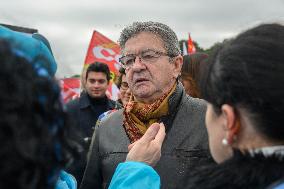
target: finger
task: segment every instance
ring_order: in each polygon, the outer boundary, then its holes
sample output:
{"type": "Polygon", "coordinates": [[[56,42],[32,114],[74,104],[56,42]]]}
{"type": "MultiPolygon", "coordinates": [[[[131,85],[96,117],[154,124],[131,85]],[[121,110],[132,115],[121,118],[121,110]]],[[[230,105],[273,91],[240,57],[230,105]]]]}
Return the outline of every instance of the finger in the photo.
{"type": "Polygon", "coordinates": [[[154,140],[155,141],[160,145],[162,145],[162,144],[164,140],[166,135],[165,131],[165,127],[163,123],[160,123],[160,128],[154,140]]]}
{"type": "Polygon", "coordinates": [[[134,145],[135,145],[137,141],[129,145],[128,146],[128,151],[130,151],[134,145]]]}
{"type": "Polygon", "coordinates": [[[153,123],[147,130],[143,136],[139,141],[143,143],[151,142],[154,138],[155,139],[156,136],[160,128],[160,124],[156,123],[153,123]]]}

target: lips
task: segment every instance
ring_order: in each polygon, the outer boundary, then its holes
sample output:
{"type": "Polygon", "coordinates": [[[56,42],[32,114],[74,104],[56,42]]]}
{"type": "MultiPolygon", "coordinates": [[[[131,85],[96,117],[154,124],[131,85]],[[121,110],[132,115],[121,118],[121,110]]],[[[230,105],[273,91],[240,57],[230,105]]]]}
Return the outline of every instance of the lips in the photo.
{"type": "Polygon", "coordinates": [[[100,93],[100,90],[92,90],[92,93],[100,93]]]}
{"type": "Polygon", "coordinates": [[[145,82],[146,81],[150,81],[148,79],[144,78],[139,78],[135,79],[134,83],[136,84],[137,83],[145,82]]]}

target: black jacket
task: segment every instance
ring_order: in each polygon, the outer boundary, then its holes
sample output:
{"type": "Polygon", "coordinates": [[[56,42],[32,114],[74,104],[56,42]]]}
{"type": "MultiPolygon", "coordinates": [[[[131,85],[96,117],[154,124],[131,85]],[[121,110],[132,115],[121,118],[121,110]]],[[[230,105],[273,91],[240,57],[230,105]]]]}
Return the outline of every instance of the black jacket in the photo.
{"type": "MultiPolygon", "coordinates": [[[[205,116],[206,105],[204,101],[199,99],[195,99],[187,96],[181,84],[178,84],[176,89],[169,99],[169,114],[160,119],[165,125],[167,134],[162,149],[162,155],[161,159],[155,168],[161,177],[162,184],[162,188],[173,188],[180,182],[185,179],[184,175],[189,171],[190,171],[192,166],[201,162],[213,162],[209,155],[207,133],[204,120],[205,116]]],[[[96,130],[92,140],[89,159],[84,175],[81,186],[81,189],[99,189],[107,187],[109,184],[116,167],[119,163],[124,161],[128,152],[127,148],[130,143],[123,126],[123,110],[118,110],[110,115],[102,121],[100,125],[96,130]]]]}
{"type": "Polygon", "coordinates": [[[284,156],[280,157],[279,155],[271,155],[266,157],[262,154],[258,154],[253,157],[249,154],[243,154],[239,151],[234,151],[234,156],[228,160],[218,165],[217,164],[209,166],[208,165],[195,168],[195,171],[189,172],[187,176],[188,180],[180,183],[177,187],[183,189],[188,188],[217,189],[261,189],[266,188],[275,182],[283,178],[284,178],[284,156]]]}
{"type": "Polygon", "coordinates": [[[88,138],[91,138],[94,129],[98,118],[101,114],[109,110],[122,108],[121,107],[121,105],[115,101],[111,100],[106,97],[104,99],[104,104],[100,104],[99,106],[95,105],[92,104],[87,94],[88,93],[83,92],[80,97],[67,103],[66,106],[67,111],[73,121],[74,121],[78,131],[80,131],[82,136],[85,141],[87,137],[88,138]]]}
{"type": "Polygon", "coordinates": [[[73,164],[70,165],[68,171],[76,177],[78,184],[80,184],[86,164],[86,156],[89,149],[90,140],[94,130],[98,117],[103,113],[109,110],[121,108],[120,104],[106,97],[104,99],[100,99],[100,103],[92,102],[87,94],[88,93],[83,92],[79,98],[69,102],[66,106],[70,119],[74,122],[74,126],[77,133],[74,133],[78,139],[79,143],[83,146],[83,151],[79,159],[75,160],[73,164]]]}

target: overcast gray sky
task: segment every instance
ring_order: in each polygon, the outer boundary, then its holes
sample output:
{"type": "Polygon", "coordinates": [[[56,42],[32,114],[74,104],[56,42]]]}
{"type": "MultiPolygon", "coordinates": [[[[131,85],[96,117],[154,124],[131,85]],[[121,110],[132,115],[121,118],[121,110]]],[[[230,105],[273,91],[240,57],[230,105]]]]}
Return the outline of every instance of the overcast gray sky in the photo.
{"type": "Polygon", "coordinates": [[[97,30],[114,41],[117,41],[121,30],[134,21],[158,21],[166,24],[173,28],[180,39],[186,39],[189,31],[193,40],[198,42],[201,47],[208,48],[216,42],[235,35],[240,32],[248,28],[264,22],[280,22],[284,25],[284,0],[177,0],[87,0],[74,1],[70,0],[1,0],[0,5],[0,23],[3,23],[38,29],[40,33],[47,37],[51,44],[58,66],[57,77],[70,76],[76,74],[80,74],[86,54],[88,46],[93,30],[97,30]]]}

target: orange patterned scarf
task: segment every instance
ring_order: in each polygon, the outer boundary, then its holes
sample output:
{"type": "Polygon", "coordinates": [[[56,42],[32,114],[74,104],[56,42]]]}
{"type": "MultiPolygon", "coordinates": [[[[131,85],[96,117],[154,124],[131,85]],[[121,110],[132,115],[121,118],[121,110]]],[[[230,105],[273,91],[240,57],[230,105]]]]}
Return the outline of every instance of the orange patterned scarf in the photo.
{"type": "Polygon", "coordinates": [[[175,90],[176,88],[176,83],[171,90],[153,103],[151,104],[146,104],[139,102],[135,101],[133,96],[131,97],[124,110],[124,116],[123,125],[129,138],[131,143],[135,142],[136,141],[141,138],[151,124],[158,121],[161,117],[168,114],[168,100],[171,95],[175,90]]]}

